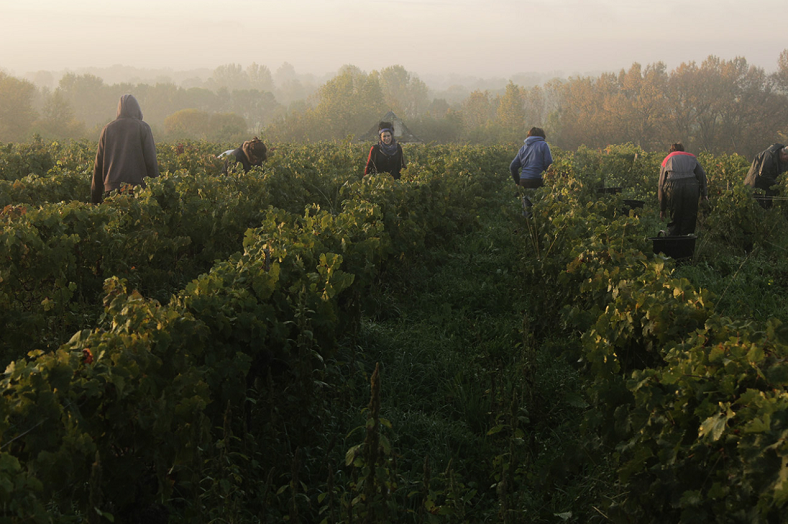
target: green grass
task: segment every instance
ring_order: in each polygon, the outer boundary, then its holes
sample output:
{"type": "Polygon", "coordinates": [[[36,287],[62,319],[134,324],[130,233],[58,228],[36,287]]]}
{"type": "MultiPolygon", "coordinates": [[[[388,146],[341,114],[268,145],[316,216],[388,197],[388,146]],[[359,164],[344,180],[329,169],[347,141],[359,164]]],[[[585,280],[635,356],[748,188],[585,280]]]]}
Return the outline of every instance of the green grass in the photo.
{"type": "MultiPolygon", "coordinates": [[[[733,245],[719,238],[715,231],[700,229],[698,243],[692,263],[680,265],[675,275],[687,278],[697,287],[711,290],[716,309],[726,316],[764,321],[770,318],[776,318],[788,323],[788,303],[785,299],[788,294],[788,239],[769,233],[759,242],[751,246],[733,245]]],[[[784,218],[778,210],[770,210],[766,216],[774,226],[785,224],[784,218]]]]}
{"type": "MultiPolygon", "coordinates": [[[[479,226],[448,245],[429,250],[417,261],[404,262],[387,273],[384,286],[374,291],[356,343],[364,369],[370,371],[378,361],[382,369],[382,415],[392,422],[390,434],[400,470],[417,479],[428,456],[434,472],[451,467],[466,485],[478,489],[469,521],[499,522],[501,499],[495,485],[503,462],[514,461],[508,490],[510,515],[517,522],[592,522],[605,520],[593,507],[603,492],[613,492],[607,458],[594,456],[581,434],[580,423],[586,405],[582,398],[582,384],[563,350],[568,342],[559,335],[538,338],[523,333],[525,311],[541,310],[540,304],[532,304],[530,289],[538,283],[524,281],[519,265],[528,263],[528,246],[518,201],[511,198],[510,192],[504,191],[479,214],[479,226]],[[515,417],[524,437],[516,438],[507,430],[488,436],[488,431],[501,424],[511,427],[515,417]],[[512,399],[517,403],[516,415],[512,413],[512,399]]],[[[369,393],[365,384],[360,383],[354,405],[363,407],[369,393]]],[[[550,333],[550,319],[539,319],[541,333],[550,333]]]]}

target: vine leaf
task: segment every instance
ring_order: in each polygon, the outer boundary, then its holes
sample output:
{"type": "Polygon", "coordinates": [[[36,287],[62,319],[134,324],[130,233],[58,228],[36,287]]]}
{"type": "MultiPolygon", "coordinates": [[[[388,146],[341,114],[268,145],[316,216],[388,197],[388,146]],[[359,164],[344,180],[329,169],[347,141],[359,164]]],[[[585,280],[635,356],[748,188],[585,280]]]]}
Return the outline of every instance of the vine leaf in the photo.
{"type": "Polygon", "coordinates": [[[717,441],[722,435],[726,427],[728,421],[735,416],[735,412],[732,411],[729,404],[724,406],[720,403],[724,411],[712,416],[708,418],[701,424],[699,432],[699,437],[710,436],[713,441],[717,441]]]}

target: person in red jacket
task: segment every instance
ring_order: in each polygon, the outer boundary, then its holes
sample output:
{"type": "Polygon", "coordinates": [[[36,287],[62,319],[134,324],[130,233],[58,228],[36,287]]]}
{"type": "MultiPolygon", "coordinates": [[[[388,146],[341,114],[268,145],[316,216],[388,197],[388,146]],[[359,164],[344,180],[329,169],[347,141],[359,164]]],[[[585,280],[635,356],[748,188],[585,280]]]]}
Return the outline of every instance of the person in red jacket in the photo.
{"type": "Polygon", "coordinates": [[[705,172],[694,154],[685,152],[682,143],[675,143],[670,146],[670,151],[661,164],[658,186],[658,198],[660,205],[660,219],[665,220],[665,212],[669,211],[668,235],[673,236],[693,234],[695,230],[699,203],[699,198],[708,199],[707,180],[705,172]]]}
{"type": "Polygon", "coordinates": [[[402,148],[393,135],[393,126],[391,122],[379,122],[379,142],[371,147],[365,168],[364,175],[375,173],[390,173],[394,179],[399,179],[401,170],[406,168],[406,164],[402,148]]]}
{"type": "Polygon", "coordinates": [[[141,108],[134,96],[127,94],[121,96],[118,105],[116,119],[105,126],[100,135],[91,186],[91,199],[93,203],[102,203],[105,194],[118,189],[124,184],[145,187],[144,177],[159,177],[159,172],[155,145],[151,129],[143,120],[141,108]]]}

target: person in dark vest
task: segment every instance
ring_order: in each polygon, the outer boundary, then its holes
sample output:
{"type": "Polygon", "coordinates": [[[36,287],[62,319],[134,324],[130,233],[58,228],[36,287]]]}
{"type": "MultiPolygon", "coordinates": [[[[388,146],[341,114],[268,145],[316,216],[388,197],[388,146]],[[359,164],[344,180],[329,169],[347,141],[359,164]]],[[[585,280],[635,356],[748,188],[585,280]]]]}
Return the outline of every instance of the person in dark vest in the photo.
{"type": "Polygon", "coordinates": [[[364,171],[364,175],[376,173],[389,173],[395,179],[399,179],[401,170],[407,168],[402,147],[396,140],[393,135],[394,129],[391,122],[380,122],[378,128],[379,142],[371,147],[364,171]]]}
{"type": "Polygon", "coordinates": [[[665,220],[666,211],[669,212],[668,235],[673,236],[693,234],[695,230],[700,197],[708,201],[708,194],[706,173],[694,155],[685,151],[682,143],[675,143],[671,145],[669,153],[662,162],[660,172],[658,184],[658,196],[660,207],[660,219],[665,220]]]}
{"type": "MultiPolygon", "coordinates": [[[[515,183],[529,191],[544,186],[542,173],[550,167],[553,161],[549,146],[546,141],[546,135],[543,129],[538,127],[532,127],[528,132],[524,144],[520,149],[510,165],[510,173],[515,183]]],[[[527,219],[532,217],[532,202],[528,194],[524,194],[522,199],[523,203],[523,214],[527,219]]]]}
{"type": "Polygon", "coordinates": [[[151,129],[144,121],[140,105],[133,95],[127,94],[121,96],[118,105],[116,118],[102,129],[98,144],[91,185],[91,202],[101,204],[105,195],[120,188],[124,184],[145,187],[144,177],[159,177],[159,172],[155,145],[151,129]]]}
{"type": "Polygon", "coordinates": [[[267,158],[267,147],[258,137],[254,137],[252,140],[246,141],[238,148],[234,150],[228,150],[219,155],[218,158],[224,158],[225,161],[222,173],[227,174],[231,166],[240,163],[245,173],[249,171],[254,166],[262,166],[262,164],[267,158]]]}
{"type": "Polygon", "coordinates": [[[776,143],[760,153],[755,157],[745,178],[745,184],[756,189],[760,189],[765,191],[766,196],[777,196],[780,190],[773,188],[777,183],[777,177],[788,169],[788,147],[776,143]]]}

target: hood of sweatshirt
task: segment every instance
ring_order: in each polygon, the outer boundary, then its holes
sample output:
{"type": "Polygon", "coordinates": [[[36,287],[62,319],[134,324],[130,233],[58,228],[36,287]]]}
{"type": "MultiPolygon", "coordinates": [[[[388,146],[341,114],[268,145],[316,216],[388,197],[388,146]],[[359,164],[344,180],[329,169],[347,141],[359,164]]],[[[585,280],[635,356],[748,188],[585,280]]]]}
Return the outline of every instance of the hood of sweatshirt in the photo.
{"type": "Polygon", "coordinates": [[[538,136],[529,136],[531,137],[527,137],[524,141],[525,145],[531,145],[536,142],[540,141],[545,142],[545,138],[538,136]]]}
{"type": "Polygon", "coordinates": [[[142,112],[139,103],[133,95],[127,94],[121,96],[118,105],[117,114],[117,118],[132,118],[142,120],[143,118],[142,112]]]}

